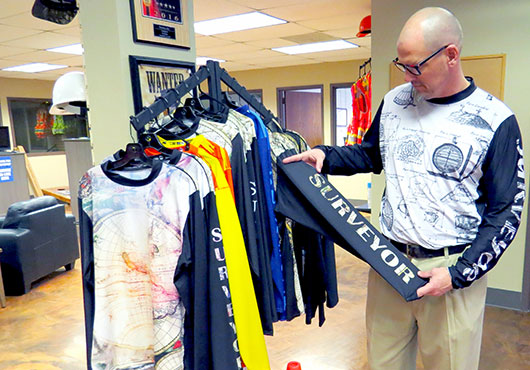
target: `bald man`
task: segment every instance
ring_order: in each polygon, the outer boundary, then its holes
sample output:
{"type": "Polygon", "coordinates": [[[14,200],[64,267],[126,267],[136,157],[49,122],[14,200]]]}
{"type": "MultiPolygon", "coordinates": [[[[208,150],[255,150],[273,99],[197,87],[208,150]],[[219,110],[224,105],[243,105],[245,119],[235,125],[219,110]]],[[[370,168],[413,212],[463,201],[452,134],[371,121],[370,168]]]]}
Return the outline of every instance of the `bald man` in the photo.
{"type": "Polygon", "coordinates": [[[418,348],[425,369],[478,369],[487,284],[485,274],[492,269],[513,239],[520,223],[525,193],[521,135],[514,113],[499,100],[476,86],[472,78],[464,76],[460,60],[463,38],[461,26],[453,14],[443,8],[424,8],[412,15],[402,29],[397,44],[397,57],[392,63],[405,74],[405,83],[386,94],[361,145],[344,147],[318,146],[304,153],[287,158],[284,162],[303,161],[312,165],[320,172],[337,175],[385,171],[386,187],[381,203],[380,228],[384,235],[422,271],[418,274],[429,282],[416,292],[421,299],[408,303],[371,269],[369,274],[366,315],[369,366],[373,369],[415,369],[418,348]]]}

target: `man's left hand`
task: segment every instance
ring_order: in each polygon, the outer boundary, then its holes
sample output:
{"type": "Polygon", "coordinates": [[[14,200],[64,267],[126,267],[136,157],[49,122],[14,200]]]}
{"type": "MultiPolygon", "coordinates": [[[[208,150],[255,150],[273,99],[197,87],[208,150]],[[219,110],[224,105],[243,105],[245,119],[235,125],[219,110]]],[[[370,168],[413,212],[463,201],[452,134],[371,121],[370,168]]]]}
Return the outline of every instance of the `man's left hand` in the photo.
{"type": "Polygon", "coordinates": [[[452,280],[448,268],[444,267],[438,267],[428,271],[419,271],[418,276],[429,279],[429,282],[425,285],[417,290],[418,298],[426,295],[436,296],[440,296],[453,289],[452,280]]]}

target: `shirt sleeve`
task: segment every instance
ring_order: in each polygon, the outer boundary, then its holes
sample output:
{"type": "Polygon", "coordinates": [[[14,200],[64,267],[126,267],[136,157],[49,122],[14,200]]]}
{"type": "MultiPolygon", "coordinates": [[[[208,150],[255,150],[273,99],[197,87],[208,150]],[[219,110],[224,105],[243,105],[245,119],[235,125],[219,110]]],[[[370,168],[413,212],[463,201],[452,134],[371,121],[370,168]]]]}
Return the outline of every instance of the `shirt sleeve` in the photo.
{"type": "Polygon", "coordinates": [[[454,288],[462,288],[470,285],[494,267],[505,250],[510,244],[514,238],[521,221],[525,196],[524,165],[523,160],[522,139],[516,118],[512,115],[505,120],[496,131],[490,145],[482,166],[483,176],[480,180],[478,187],[479,197],[477,201],[477,208],[482,217],[476,238],[455,264],[449,268],[454,288]]]}
{"type": "Polygon", "coordinates": [[[372,172],[378,174],[383,170],[379,141],[380,120],[383,103],[382,101],[370,127],[364,136],[361,144],[355,144],[351,146],[329,146],[321,145],[314,147],[323,150],[326,156],[322,170],[323,173],[334,175],[352,175],[358,173],[367,173],[372,172]]]}
{"type": "Polygon", "coordinates": [[[86,341],[87,367],[91,369],[91,360],[93,336],[93,330],[95,311],[94,255],[93,250],[93,226],[90,218],[83,209],[83,200],[78,198],[79,221],[80,235],[81,262],[83,289],[83,298],[85,317],[85,331],[86,341]]]}

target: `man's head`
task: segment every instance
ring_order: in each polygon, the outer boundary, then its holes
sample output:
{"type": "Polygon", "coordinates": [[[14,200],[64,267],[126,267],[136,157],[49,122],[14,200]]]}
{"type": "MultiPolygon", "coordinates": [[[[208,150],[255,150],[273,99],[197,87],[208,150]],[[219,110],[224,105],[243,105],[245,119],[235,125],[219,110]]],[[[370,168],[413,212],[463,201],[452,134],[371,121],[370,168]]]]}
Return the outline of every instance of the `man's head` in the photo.
{"type": "Polygon", "coordinates": [[[458,20],[452,13],[442,8],[429,7],[419,10],[408,19],[401,32],[397,44],[398,62],[406,67],[405,80],[411,83],[419,94],[428,99],[449,96],[460,91],[467,86],[461,67],[460,59],[463,37],[462,29],[458,20]]]}

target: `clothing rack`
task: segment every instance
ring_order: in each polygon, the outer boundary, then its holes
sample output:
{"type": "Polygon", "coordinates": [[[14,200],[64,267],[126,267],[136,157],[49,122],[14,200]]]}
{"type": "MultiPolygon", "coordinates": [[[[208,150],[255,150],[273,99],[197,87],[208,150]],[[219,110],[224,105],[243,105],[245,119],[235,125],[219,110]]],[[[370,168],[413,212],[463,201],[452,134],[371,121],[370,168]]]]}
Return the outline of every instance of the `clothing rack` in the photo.
{"type": "Polygon", "coordinates": [[[218,110],[223,98],[221,87],[221,82],[223,82],[246,102],[258,113],[261,115],[264,123],[270,129],[276,132],[281,130],[278,119],[271,112],[232,77],[228,73],[226,70],[220,67],[218,62],[214,61],[208,60],[206,65],[200,67],[198,71],[179,84],[176,88],[169,89],[165,91],[150,105],[137,114],[130,117],[130,123],[138,133],[142,133],[145,129],[145,125],[158,117],[163,112],[170,107],[178,103],[186,94],[199,86],[204,81],[208,78],[208,90],[209,94],[212,98],[211,106],[214,111],[218,110]]]}
{"type": "Polygon", "coordinates": [[[364,62],[360,67],[359,65],[359,78],[367,74],[366,69],[367,65],[368,66],[370,67],[369,71],[371,71],[371,58],[370,58],[364,62]]]}

